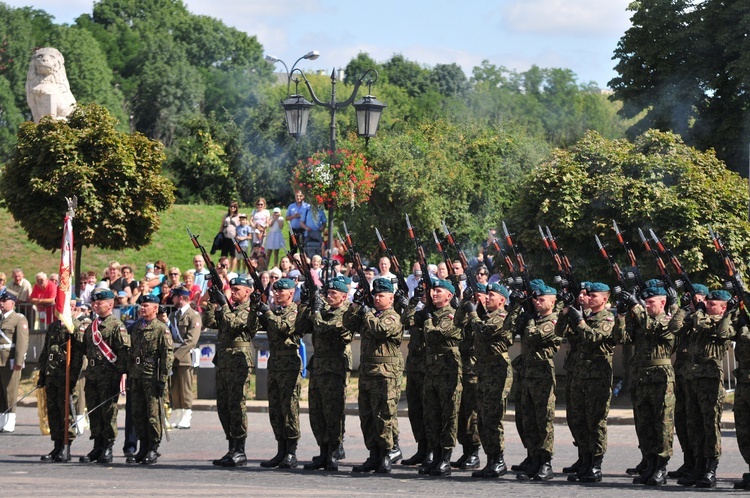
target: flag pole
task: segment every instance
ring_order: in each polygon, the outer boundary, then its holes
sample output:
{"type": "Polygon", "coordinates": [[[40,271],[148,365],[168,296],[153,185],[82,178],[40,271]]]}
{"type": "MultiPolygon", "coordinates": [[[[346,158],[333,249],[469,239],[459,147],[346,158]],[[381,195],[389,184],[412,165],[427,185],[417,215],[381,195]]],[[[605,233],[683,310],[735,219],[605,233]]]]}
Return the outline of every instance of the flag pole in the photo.
{"type": "Polygon", "coordinates": [[[77,196],[66,198],[68,206],[64,221],[60,269],[60,284],[56,298],[55,313],[68,332],[66,347],[65,384],[64,423],[64,446],[66,449],[70,441],[69,436],[71,403],[70,370],[72,343],[71,336],[74,331],[70,309],[72,265],[73,240],[72,223],[77,205],[77,196]]]}

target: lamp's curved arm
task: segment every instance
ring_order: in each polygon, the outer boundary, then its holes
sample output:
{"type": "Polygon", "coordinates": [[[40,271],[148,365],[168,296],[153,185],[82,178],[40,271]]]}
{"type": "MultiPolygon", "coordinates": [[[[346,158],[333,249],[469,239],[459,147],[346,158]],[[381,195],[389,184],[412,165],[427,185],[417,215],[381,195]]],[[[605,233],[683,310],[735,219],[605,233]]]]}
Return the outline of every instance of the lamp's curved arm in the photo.
{"type": "Polygon", "coordinates": [[[365,77],[370,73],[374,73],[374,78],[367,81],[367,85],[371,85],[376,82],[378,78],[378,74],[376,70],[371,68],[369,69],[358,78],[355,84],[355,86],[349,98],[342,102],[336,104],[336,108],[343,108],[349,106],[353,102],[357,95],[358,91],[360,87],[364,82],[365,77]]]}
{"type": "Polygon", "coordinates": [[[367,75],[374,72],[374,79],[368,80],[368,86],[376,82],[378,78],[378,72],[374,69],[369,69],[358,78],[352,93],[348,99],[342,102],[325,102],[319,99],[315,93],[310,83],[302,71],[298,68],[294,68],[289,76],[289,82],[291,82],[293,73],[298,71],[310,93],[312,99],[315,104],[321,106],[331,109],[336,108],[336,109],[346,107],[352,103],[356,97],[359,89],[367,75]]]}

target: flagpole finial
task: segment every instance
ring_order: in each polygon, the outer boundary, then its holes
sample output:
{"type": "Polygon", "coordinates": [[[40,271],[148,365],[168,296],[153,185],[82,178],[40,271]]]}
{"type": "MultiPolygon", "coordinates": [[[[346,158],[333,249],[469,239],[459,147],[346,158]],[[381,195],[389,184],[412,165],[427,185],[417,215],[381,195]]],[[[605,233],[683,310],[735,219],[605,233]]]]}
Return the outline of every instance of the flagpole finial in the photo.
{"type": "Polygon", "coordinates": [[[77,196],[73,195],[71,198],[65,197],[65,199],[67,203],[67,211],[66,215],[72,219],[75,215],[75,210],[77,207],[77,196]]]}

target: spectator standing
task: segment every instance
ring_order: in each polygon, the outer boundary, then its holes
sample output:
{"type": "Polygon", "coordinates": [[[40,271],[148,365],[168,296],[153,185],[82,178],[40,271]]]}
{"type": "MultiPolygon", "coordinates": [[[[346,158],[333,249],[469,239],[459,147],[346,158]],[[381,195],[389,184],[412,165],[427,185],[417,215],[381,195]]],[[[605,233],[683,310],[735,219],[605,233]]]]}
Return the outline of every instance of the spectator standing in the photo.
{"type": "Polygon", "coordinates": [[[120,271],[121,269],[122,278],[124,279],[126,286],[130,291],[129,297],[133,295],[136,290],[138,286],[138,281],[134,277],[134,273],[132,267],[127,265],[122,265],[120,271]]]}
{"type": "Polygon", "coordinates": [[[317,254],[318,255],[322,254],[323,242],[323,234],[327,221],[324,211],[316,206],[309,208],[299,225],[305,230],[304,249],[305,254],[310,258],[317,254]]]}
{"type": "Polygon", "coordinates": [[[190,291],[189,299],[191,307],[196,310],[200,312],[199,301],[202,294],[200,286],[196,285],[194,279],[194,274],[192,270],[188,270],[182,273],[182,278],[184,283],[184,287],[190,291]]]}
{"type": "Polygon", "coordinates": [[[233,244],[232,239],[236,237],[236,228],[240,225],[239,212],[239,207],[237,201],[232,201],[229,206],[227,212],[223,217],[220,231],[224,234],[224,240],[221,249],[220,256],[229,258],[230,269],[234,271],[236,264],[236,252],[233,244]]]}
{"type": "Polygon", "coordinates": [[[109,289],[113,291],[116,296],[118,292],[125,291],[129,298],[132,293],[126,279],[122,277],[120,272],[121,266],[119,262],[115,261],[110,261],[108,264],[109,289]]]}
{"type": "Polygon", "coordinates": [[[209,271],[205,267],[205,262],[202,255],[198,254],[193,257],[193,262],[195,270],[194,272],[195,284],[200,287],[201,293],[202,295],[206,290],[206,284],[209,277],[209,271]]]}
{"type": "Polygon", "coordinates": [[[179,268],[175,267],[170,267],[168,274],[168,278],[170,289],[180,286],[182,282],[181,280],[182,274],[179,268]]]}
{"type": "Polygon", "coordinates": [[[288,274],[294,268],[291,261],[288,256],[284,256],[279,263],[279,269],[281,273],[281,278],[285,278],[288,274]]]}
{"type": "Polygon", "coordinates": [[[295,202],[289,205],[286,215],[286,221],[289,221],[290,232],[290,247],[293,247],[291,236],[293,234],[297,236],[299,243],[304,235],[305,229],[301,225],[304,216],[311,206],[304,201],[304,194],[300,191],[295,191],[295,202]]]}
{"type": "Polygon", "coordinates": [[[130,304],[136,304],[141,296],[147,295],[151,293],[151,290],[149,286],[149,278],[143,278],[138,282],[138,286],[133,294],[129,300],[130,304]]]}
{"type": "Polygon", "coordinates": [[[50,281],[45,272],[40,272],[36,274],[36,283],[33,288],[30,297],[30,302],[37,307],[39,323],[46,329],[54,320],[54,309],[55,299],[57,295],[57,285],[50,281]]]}
{"type": "Polygon", "coordinates": [[[82,291],[81,290],[80,298],[84,304],[91,304],[91,294],[96,287],[97,279],[96,272],[92,271],[88,271],[86,274],[86,281],[82,291]]]}
{"type": "Polygon", "coordinates": [[[32,285],[28,280],[24,278],[24,271],[20,268],[15,268],[12,272],[12,281],[7,284],[7,289],[11,294],[15,295],[17,304],[29,303],[29,301],[32,290],[32,285]]]}
{"type": "MultiPolygon", "coordinates": [[[[243,250],[249,255],[250,241],[254,238],[252,226],[249,224],[247,216],[245,213],[240,213],[239,217],[240,221],[240,225],[236,229],[236,239],[243,250]]],[[[243,261],[240,261],[238,265],[238,269],[243,268],[243,261]]],[[[245,261],[244,266],[246,267],[248,272],[250,271],[245,261]]],[[[241,254],[236,256],[240,258],[241,254]]]]}
{"type": "Polygon", "coordinates": [[[285,221],[281,214],[281,209],[277,207],[273,209],[273,213],[268,227],[265,247],[268,257],[268,266],[279,265],[279,260],[280,250],[285,248],[282,231],[285,221]]]}
{"type": "Polygon", "coordinates": [[[252,238],[253,245],[258,244],[263,245],[267,229],[271,222],[271,215],[266,206],[266,200],[263,198],[259,198],[256,203],[256,207],[252,212],[252,216],[251,225],[253,229],[253,240],[252,238]]]}

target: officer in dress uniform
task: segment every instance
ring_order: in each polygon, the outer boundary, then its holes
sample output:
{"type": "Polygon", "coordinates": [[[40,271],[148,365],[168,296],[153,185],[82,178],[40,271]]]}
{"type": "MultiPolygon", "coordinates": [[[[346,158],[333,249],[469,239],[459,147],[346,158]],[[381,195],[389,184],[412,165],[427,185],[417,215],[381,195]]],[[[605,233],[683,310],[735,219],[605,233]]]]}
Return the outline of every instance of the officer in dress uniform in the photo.
{"type": "Polygon", "coordinates": [[[169,317],[163,316],[167,321],[174,345],[174,360],[172,369],[171,388],[171,405],[173,409],[174,421],[173,426],[178,429],[189,429],[191,425],[193,394],[193,365],[192,352],[198,342],[202,326],[202,321],[199,313],[192,309],[190,305],[190,290],[182,285],[171,290],[171,297],[174,308],[169,317]]]}
{"type": "MultiPolygon", "coordinates": [[[[16,295],[6,290],[0,294],[0,351],[0,383],[2,387],[0,394],[0,413],[5,412],[12,405],[16,403],[21,376],[21,372],[24,365],[28,346],[28,322],[22,314],[15,312],[16,295]]],[[[15,429],[16,416],[15,407],[8,413],[0,416],[0,432],[12,433],[15,429]]]]}

